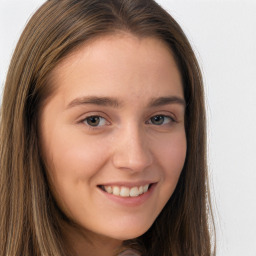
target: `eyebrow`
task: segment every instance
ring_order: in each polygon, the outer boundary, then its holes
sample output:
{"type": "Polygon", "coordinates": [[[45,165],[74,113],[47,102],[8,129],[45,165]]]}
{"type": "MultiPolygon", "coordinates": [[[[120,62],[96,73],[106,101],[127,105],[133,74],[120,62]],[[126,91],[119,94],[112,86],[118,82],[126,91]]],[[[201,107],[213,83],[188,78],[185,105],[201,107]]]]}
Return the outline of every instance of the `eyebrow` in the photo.
{"type": "Polygon", "coordinates": [[[89,97],[85,97],[77,98],[72,101],[68,104],[67,108],[70,108],[76,106],[90,104],[102,106],[108,106],[110,107],[119,108],[122,104],[118,99],[110,97],[105,97],[91,96],[87,96],[89,97]]]}
{"type": "Polygon", "coordinates": [[[186,103],[184,99],[180,97],[174,96],[169,96],[165,97],[153,98],[150,102],[148,106],[149,107],[157,107],[166,105],[171,104],[179,104],[185,107],[186,105],[186,103]]]}
{"type": "MultiPolygon", "coordinates": [[[[94,105],[111,107],[115,108],[119,108],[123,106],[124,105],[121,101],[116,98],[110,97],[89,96],[87,97],[76,98],[68,104],[67,108],[69,108],[82,105],[90,104],[94,105]]],[[[175,96],[169,96],[165,97],[160,97],[151,99],[148,105],[148,107],[157,107],[166,105],[171,104],[179,104],[185,107],[186,105],[185,101],[183,98],[175,96]]]]}

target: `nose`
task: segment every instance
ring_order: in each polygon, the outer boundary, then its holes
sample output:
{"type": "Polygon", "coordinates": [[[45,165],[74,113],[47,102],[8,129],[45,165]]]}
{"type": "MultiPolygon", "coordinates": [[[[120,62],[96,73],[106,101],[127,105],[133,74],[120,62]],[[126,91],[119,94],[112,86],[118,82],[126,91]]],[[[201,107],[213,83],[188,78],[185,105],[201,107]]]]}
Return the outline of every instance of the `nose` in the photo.
{"type": "Polygon", "coordinates": [[[116,137],[114,150],[113,157],[113,164],[116,168],[126,170],[133,172],[140,172],[144,170],[152,164],[153,159],[152,154],[150,150],[149,144],[143,131],[136,127],[128,127],[122,132],[120,132],[119,136],[116,137]]]}

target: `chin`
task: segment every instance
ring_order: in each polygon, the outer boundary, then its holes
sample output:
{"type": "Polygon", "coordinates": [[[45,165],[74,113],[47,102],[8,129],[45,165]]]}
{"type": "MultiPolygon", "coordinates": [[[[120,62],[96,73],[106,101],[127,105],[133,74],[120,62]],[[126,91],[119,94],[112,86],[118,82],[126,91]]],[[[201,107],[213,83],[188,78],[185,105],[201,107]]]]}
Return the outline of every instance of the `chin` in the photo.
{"type": "Polygon", "coordinates": [[[114,232],[113,231],[111,235],[114,239],[121,240],[129,240],[134,239],[141,236],[142,235],[147,232],[151,225],[150,226],[144,227],[138,227],[124,228],[120,230],[113,230],[114,232]]]}

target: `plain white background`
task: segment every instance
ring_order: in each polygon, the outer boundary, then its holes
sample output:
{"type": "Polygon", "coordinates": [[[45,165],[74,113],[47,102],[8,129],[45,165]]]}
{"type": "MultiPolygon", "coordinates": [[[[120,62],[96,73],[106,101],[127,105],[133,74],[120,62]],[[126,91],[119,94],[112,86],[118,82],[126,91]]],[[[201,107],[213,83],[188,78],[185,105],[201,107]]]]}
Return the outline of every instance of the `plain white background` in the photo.
{"type": "MultiPolygon", "coordinates": [[[[209,165],[211,184],[213,190],[214,210],[216,219],[217,237],[217,256],[256,256],[256,131],[256,1],[214,0],[185,0],[157,0],[179,23],[188,37],[195,51],[201,66],[205,83],[207,111],[208,115],[208,131],[209,165]]],[[[45,1],[39,0],[0,0],[0,92],[2,93],[5,78],[11,56],[18,39],[29,17],[45,1]]]]}

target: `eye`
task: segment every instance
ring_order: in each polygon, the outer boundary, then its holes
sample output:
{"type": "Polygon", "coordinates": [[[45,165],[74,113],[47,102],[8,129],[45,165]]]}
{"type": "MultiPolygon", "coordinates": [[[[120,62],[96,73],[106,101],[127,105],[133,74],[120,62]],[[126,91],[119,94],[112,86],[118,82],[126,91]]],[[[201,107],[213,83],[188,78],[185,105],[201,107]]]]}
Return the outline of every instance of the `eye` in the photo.
{"type": "Polygon", "coordinates": [[[150,124],[157,125],[162,125],[170,123],[175,121],[174,119],[168,116],[162,115],[157,115],[152,117],[151,117],[149,121],[150,124]]]}
{"type": "Polygon", "coordinates": [[[106,119],[100,116],[90,116],[86,118],[82,121],[85,123],[90,126],[94,127],[103,126],[107,124],[107,123],[106,119]]]}

